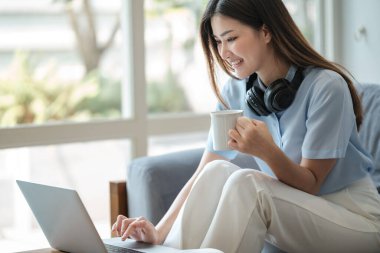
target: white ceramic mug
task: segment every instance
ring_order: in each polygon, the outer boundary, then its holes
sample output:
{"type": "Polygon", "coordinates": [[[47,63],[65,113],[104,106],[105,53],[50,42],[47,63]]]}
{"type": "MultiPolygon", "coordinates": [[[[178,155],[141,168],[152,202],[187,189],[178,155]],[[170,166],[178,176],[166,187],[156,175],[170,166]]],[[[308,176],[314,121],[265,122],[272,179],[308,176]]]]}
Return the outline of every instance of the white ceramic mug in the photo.
{"type": "Polygon", "coordinates": [[[228,146],[228,142],[229,138],[228,131],[231,129],[235,129],[237,118],[243,115],[243,110],[224,110],[222,111],[216,111],[210,113],[211,119],[212,132],[213,142],[213,146],[214,150],[231,150],[228,146]]]}

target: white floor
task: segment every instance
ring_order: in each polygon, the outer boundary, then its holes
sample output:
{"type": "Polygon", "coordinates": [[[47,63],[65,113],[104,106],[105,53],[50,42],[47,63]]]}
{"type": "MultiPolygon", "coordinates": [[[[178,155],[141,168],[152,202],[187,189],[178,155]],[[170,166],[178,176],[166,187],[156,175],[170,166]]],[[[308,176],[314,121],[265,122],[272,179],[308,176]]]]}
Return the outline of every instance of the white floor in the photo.
{"type": "MultiPolygon", "coordinates": [[[[41,230],[37,228],[26,234],[16,234],[9,230],[5,230],[5,235],[8,239],[0,240],[0,245],[1,253],[7,253],[23,251],[45,248],[49,248],[49,245],[46,239],[41,230]]],[[[107,222],[102,223],[100,222],[95,225],[101,238],[110,238],[110,231],[109,226],[107,222]]]]}

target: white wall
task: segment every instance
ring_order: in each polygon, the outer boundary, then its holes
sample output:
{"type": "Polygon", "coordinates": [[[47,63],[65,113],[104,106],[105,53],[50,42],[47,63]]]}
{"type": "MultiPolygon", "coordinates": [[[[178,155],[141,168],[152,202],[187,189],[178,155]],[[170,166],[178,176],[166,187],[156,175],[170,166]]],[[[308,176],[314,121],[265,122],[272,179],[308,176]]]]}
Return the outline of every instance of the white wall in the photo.
{"type": "Polygon", "coordinates": [[[336,60],[352,72],[357,80],[363,82],[380,83],[380,4],[380,0],[339,0],[341,7],[335,12],[337,18],[336,22],[341,25],[341,29],[336,30],[336,36],[335,50],[337,50],[336,55],[336,60]],[[358,36],[358,30],[364,26],[365,32],[362,37],[358,36]]]}

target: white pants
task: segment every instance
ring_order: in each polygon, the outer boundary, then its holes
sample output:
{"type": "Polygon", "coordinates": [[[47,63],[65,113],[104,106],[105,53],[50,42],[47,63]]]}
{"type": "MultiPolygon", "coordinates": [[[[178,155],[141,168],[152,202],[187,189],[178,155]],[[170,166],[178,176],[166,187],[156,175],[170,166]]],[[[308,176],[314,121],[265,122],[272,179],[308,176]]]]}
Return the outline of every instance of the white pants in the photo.
{"type": "Polygon", "coordinates": [[[380,198],[372,181],[369,177],[359,180],[341,191],[319,197],[305,193],[289,186],[259,171],[248,169],[242,169],[231,163],[224,161],[213,161],[206,166],[194,184],[188,198],[184,204],[164,244],[170,246],[183,249],[196,248],[216,248],[226,253],[239,252],[260,253],[265,240],[285,251],[295,253],[316,252],[320,253],[337,252],[353,253],[380,252],[380,198]]]}

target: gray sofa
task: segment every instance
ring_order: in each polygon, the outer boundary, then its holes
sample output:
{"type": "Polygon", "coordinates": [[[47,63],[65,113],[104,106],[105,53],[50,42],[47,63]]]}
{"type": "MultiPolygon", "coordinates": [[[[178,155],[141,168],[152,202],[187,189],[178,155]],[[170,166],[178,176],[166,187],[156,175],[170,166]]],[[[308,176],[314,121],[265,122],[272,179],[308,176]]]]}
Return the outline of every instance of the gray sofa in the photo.
{"type": "MultiPolygon", "coordinates": [[[[129,217],[143,216],[155,223],[157,223],[169,207],[180,190],[196,169],[201,157],[203,150],[199,149],[174,153],[153,157],[144,157],[133,160],[128,166],[127,175],[128,213],[129,217]]],[[[363,144],[371,153],[377,166],[373,178],[379,188],[380,186],[380,85],[364,84],[357,87],[361,95],[365,116],[359,135],[363,144]]],[[[257,165],[252,157],[240,155],[233,162],[241,167],[255,168],[257,165]]],[[[267,244],[264,252],[281,252],[267,244]]]]}

